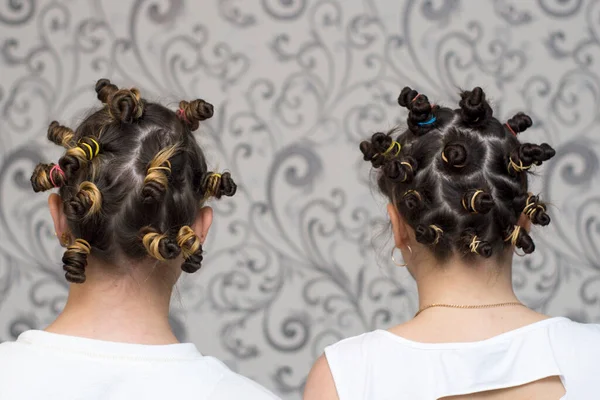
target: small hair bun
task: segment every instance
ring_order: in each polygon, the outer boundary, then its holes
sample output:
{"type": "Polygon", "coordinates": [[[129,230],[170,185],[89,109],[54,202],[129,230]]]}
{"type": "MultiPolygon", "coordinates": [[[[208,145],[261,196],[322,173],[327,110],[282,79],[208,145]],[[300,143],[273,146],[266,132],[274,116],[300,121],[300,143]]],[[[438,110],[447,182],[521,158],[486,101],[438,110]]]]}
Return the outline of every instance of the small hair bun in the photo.
{"type": "Polygon", "coordinates": [[[491,195],[483,190],[477,189],[473,189],[466,192],[463,197],[461,201],[463,208],[470,213],[477,214],[485,214],[489,212],[493,208],[495,204],[493,199],[491,195]]]}
{"type": "Polygon", "coordinates": [[[464,91],[460,94],[461,98],[459,104],[461,111],[462,119],[468,124],[474,124],[487,121],[492,115],[492,110],[487,101],[484,91],[480,87],[476,87],[471,91],[464,91]]]}
{"type": "Polygon", "coordinates": [[[507,121],[506,124],[509,126],[510,130],[516,134],[523,132],[527,129],[533,125],[532,119],[529,116],[522,112],[519,112],[507,121]]]}
{"type": "Polygon", "coordinates": [[[73,244],[69,245],[62,258],[63,265],[63,269],[65,272],[65,277],[68,282],[75,283],[84,283],[86,279],[85,270],[87,263],[87,258],[91,251],[91,245],[85,240],[77,238],[73,244]]]}
{"type": "Polygon", "coordinates": [[[466,166],[468,161],[468,154],[467,150],[465,146],[459,143],[453,143],[446,145],[442,152],[441,157],[445,164],[450,167],[458,169],[466,166]]]}
{"type": "Polygon", "coordinates": [[[98,80],[95,86],[95,90],[97,94],[97,97],[102,103],[107,104],[111,98],[119,89],[116,85],[112,84],[110,80],[102,78],[98,80]]]}
{"type": "Polygon", "coordinates": [[[48,140],[58,145],[67,148],[71,148],[74,144],[74,132],[69,128],[61,125],[56,121],[52,121],[48,127],[47,136],[48,140]]]}
{"type": "Polygon", "coordinates": [[[181,120],[189,126],[191,131],[196,131],[199,127],[199,122],[211,118],[214,114],[214,106],[202,99],[197,99],[190,102],[182,101],[179,104],[180,112],[178,114],[181,120]]]}
{"type": "Polygon", "coordinates": [[[420,243],[428,245],[437,245],[443,237],[443,230],[438,226],[433,224],[426,226],[421,224],[416,227],[415,232],[416,240],[420,243]]]}
{"type": "Polygon", "coordinates": [[[126,89],[120,90],[111,95],[110,99],[109,110],[110,115],[115,119],[123,123],[130,124],[142,117],[143,113],[144,103],[138,90],[134,88],[129,90],[126,89]]]}
{"type": "Polygon", "coordinates": [[[181,252],[181,250],[174,239],[169,238],[167,234],[161,234],[152,227],[145,227],[139,232],[142,236],[142,243],[150,256],[160,261],[163,261],[176,258],[181,252]]]}
{"type": "Polygon", "coordinates": [[[387,178],[394,182],[401,183],[410,183],[414,179],[415,173],[417,169],[417,161],[411,157],[407,157],[403,159],[394,159],[384,164],[383,170],[387,178]]]}

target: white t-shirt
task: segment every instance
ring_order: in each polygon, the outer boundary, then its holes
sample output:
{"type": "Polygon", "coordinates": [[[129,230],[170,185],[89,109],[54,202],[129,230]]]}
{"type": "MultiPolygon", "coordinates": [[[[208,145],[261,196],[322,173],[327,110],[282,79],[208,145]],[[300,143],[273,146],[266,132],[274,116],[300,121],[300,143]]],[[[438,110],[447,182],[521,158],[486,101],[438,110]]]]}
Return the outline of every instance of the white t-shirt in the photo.
{"type": "Polygon", "coordinates": [[[21,334],[15,342],[0,343],[0,400],[31,400],[35,399],[54,400],[90,400],[175,399],[179,400],[192,399],[230,400],[234,399],[271,400],[278,398],[255,382],[231,371],[220,361],[212,357],[203,356],[192,343],[165,345],[144,345],[109,342],[55,334],[31,329],[21,334]]]}
{"type": "Polygon", "coordinates": [[[521,385],[552,376],[560,376],[566,391],[565,400],[600,400],[600,325],[584,325],[562,317],[547,319],[479,342],[430,344],[411,341],[383,330],[378,330],[340,341],[324,350],[340,400],[376,399],[381,400],[395,399],[432,400],[447,396],[460,395],[521,385]]]}

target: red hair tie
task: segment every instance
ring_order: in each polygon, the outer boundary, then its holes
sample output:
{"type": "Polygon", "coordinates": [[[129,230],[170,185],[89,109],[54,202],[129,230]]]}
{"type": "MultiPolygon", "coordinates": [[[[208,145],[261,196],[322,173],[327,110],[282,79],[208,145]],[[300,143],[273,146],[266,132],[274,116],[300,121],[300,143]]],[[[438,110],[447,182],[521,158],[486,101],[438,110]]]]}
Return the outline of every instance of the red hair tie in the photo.
{"type": "Polygon", "coordinates": [[[420,93],[418,94],[413,98],[411,102],[415,102],[421,95],[420,93]]]}
{"type": "Polygon", "coordinates": [[[50,169],[49,174],[49,178],[53,186],[53,187],[57,188],[60,186],[56,184],[52,176],[54,171],[58,171],[63,178],[64,180],[65,176],[64,172],[58,164],[56,164],[50,169]]]}
{"type": "Polygon", "coordinates": [[[508,123],[507,121],[505,124],[508,128],[511,133],[516,137],[517,137],[517,135],[513,129],[512,129],[508,123]]]}
{"type": "Polygon", "coordinates": [[[180,108],[177,112],[178,117],[183,120],[187,123],[189,124],[189,120],[188,120],[184,109],[180,108]]]}

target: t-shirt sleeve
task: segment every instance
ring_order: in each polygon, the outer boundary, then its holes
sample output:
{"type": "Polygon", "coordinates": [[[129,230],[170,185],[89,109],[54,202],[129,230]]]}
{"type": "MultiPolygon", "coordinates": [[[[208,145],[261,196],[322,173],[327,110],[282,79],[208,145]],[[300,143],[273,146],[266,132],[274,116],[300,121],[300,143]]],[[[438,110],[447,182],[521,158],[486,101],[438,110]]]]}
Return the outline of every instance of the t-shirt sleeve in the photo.
{"type": "Polygon", "coordinates": [[[340,400],[344,400],[363,399],[365,395],[365,384],[367,377],[367,360],[363,344],[368,335],[361,335],[356,337],[343,340],[331,346],[326,347],[324,351],[334,382],[340,400]]]}

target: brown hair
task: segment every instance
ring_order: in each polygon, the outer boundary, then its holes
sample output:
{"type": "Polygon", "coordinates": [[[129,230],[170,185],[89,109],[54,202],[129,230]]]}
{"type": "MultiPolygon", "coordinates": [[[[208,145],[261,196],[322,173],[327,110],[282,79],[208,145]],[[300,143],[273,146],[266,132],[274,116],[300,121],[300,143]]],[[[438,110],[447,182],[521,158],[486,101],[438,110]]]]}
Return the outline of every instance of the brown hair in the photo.
{"type": "Polygon", "coordinates": [[[148,256],[161,261],[184,255],[183,270],[191,273],[200,269],[202,258],[202,245],[189,226],[194,222],[197,212],[207,197],[234,196],[237,187],[229,173],[218,174],[208,171],[204,154],[192,134],[201,121],[211,117],[213,113],[213,106],[201,99],[189,102],[181,101],[179,112],[174,112],[161,105],[144,100],[137,89],[120,89],[105,78],[96,83],[97,98],[103,103],[103,108],[92,113],[74,131],[53,121],[49,126],[48,139],[68,149],[56,164],[38,164],[31,178],[32,187],[37,192],[58,187],[71,232],[75,239],[64,253],[63,260],[66,279],[74,283],[84,283],[88,254],[111,262],[121,257],[140,259],[148,256]]]}

